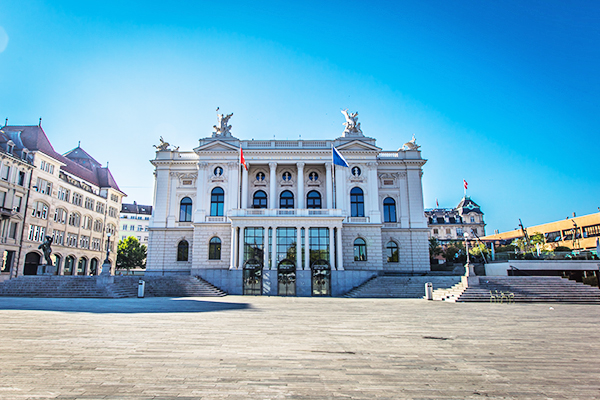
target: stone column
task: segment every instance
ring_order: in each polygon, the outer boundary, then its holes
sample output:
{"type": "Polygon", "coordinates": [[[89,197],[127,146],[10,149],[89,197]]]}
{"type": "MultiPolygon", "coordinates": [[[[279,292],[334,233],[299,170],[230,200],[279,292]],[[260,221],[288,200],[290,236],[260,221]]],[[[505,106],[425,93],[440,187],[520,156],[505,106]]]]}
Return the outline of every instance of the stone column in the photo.
{"type": "MultiPolygon", "coordinates": [[[[247,168],[242,168],[242,181],[241,206],[242,210],[247,208],[248,198],[248,170],[245,169],[247,168]]],[[[249,168],[249,164],[247,161],[246,164],[249,168]]]]}
{"type": "Polygon", "coordinates": [[[342,228],[338,226],[337,231],[337,242],[335,248],[337,255],[338,264],[337,265],[337,270],[344,270],[343,263],[342,239],[342,228]]]}
{"type": "Polygon", "coordinates": [[[242,269],[244,264],[244,251],[245,233],[244,231],[245,227],[241,226],[239,232],[238,237],[239,245],[238,256],[239,260],[238,267],[240,269],[242,269]]]}
{"type": "Polygon", "coordinates": [[[276,232],[277,228],[275,226],[273,227],[272,228],[272,235],[273,235],[272,239],[272,243],[271,264],[271,269],[277,269],[277,245],[276,241],[277,237],[277,233],[276,232]]]}
{"type": "Polygon", "coordinates": [[[236,269],[237,240],[237,228],[233,226],[232,225],[231,238],[231,249],[230,266],[230,270],[236,269]]]}
{"type": "Polygon", "coordinates": [[[276,208],[276,182],[277,178],[276,175],[276,171],[277,163],[275,162],[270,162],[269,165],[270,169],[270,173],[269,180],[270,186],[268,198],[269,209],[273,209],[276,208]]]}
{"type": "Polygon", "coordinates": [[[410,223],[409,210],[408,187],[406,176],[407,177],[406,172],[400,172],[399,175],[400,199],[399,203],[400,211],[400,228],[410,228],[409,221],[410,223]]]}
{"type": "Polygon", "coordinates": [[[170,193],[168,201],[169,206],[169,211],[167,219],[167,227],[174,227],[175,223],[178,219],[177,210],[178,203],[176,195],[176,192],[178,180],[178,174],[174,172],[170,172],[170,193]]]}
{"type": "Polygon", "coordinates": [[[194,216],[194,222],[204,222],[206,213],[205,210],[206,192],[205,194],[206,171],[208,166],[208,162],[198,162],[198,172],[196,182],[196,206],[194,216]]]}
{"type": "Polygon", "coordinates": [[[304,267],[305,271],[310,269],[309,248],[309,227],[305,227],[305,246],[304,250],[305,254],[305,262],[304,267]]]}
{"type": "Polygon", "coordinates": [[[298,270],[302,270],[302,264],[301,243],[301,227],[296,227],[296,269],[298,270]]]}
{"type": "Polygon", "coordinates": [[[336,166],[336,208],[341,209],[344,214],[350,214],[347,206],[347,199],[346,186],[347,174],[346,170],[349,168],[338,166],[336,166]]]}
{"type": "Polygon", "coordinates": [[[301,162],[299,162],[295,165],[297,165],[297,177],[298,191],[297,189],[298,196],[297,207],[295,208],[301,209],[305,208],[304,203],[305,205],[304,192],[304,169],[305,163],[301,162]]]}
{"type": "Polygon", "coordinates": [[[238,208],[239,202],[238,198],[239,192],[239,187],[237,182],[237,178],[239,174],[239,162],[228,162],[228,172],[227,176],[228,180],[228,195],[226,198],[226,204],[225,206],[224,215],[230,215],[231,210],[238,208]]]}
{"type": "Polygon", "coordinates": [[[263,242],[264,240],[263,247],[264,251],[263,252],[263,269],[268,269],[268,236],[269,228],[268,226],[263,228],[264,230],[264,237],[263,242]]]}
{"type": "Polygon", "coordinates": [[[368,211],[365,215],[370,217],[369,222],[374,223],[381,223],[382,219],[379,204],[378,182],[377,167],[377,162],[370,162],[367,164],[368,168],[368,180],[369,194],[367,198],[369,206],[368,211]]]}
{"type": "Polygon", "coordinates": [[[332,163],[330,162],[326,162],[325,164],[326,176],[326,201],[327,209],[332,209],[333,207],[333,185],[332,178],[333,180],[332,173],[332,163]]]}
{"type": "Polygon", "coordinates": [[[328,227],[329,233],[329,260],[328,260],[332,269],[334,268],[334,256],[333,252],[335,248],[334,241],[334,232],[333,227],[328,227]]]}

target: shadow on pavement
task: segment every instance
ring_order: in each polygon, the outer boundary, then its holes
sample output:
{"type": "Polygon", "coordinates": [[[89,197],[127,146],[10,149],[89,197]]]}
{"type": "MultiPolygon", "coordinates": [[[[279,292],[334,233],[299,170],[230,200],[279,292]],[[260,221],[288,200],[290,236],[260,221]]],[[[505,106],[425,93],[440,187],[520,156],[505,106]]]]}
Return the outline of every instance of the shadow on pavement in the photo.
{"type": "Polygon", "coordinates": [[[240,303],[218,302],[185,298],[154,298],[100,299],[62,298],[32,298],[0,297],[0,310],[23,310],[42,311],[75,312],[109,314],[160,313],[193,313],[251,309],[250,304],[240,303]]]}

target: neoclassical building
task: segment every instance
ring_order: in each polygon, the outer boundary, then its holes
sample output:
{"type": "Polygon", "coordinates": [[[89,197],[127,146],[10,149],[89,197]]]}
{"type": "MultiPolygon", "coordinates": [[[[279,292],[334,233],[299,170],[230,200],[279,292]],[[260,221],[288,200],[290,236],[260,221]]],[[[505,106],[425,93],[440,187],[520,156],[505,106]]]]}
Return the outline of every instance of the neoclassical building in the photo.
{"type": "Polygon", "coordinates": [[[155,192],[153,214],[151,221],[146,274],[196,274],[232,294],[300,295],[340,295],[375,275],[388,272],[421,273],[429,270],[427,221],[424,213],[421,178],[424,161],[414,138],[397,151],[384,151],[376,145],[376,140],[363,135],[355,113],[348,115],[344,110],[346,130],[340,138],[329,140],[239,140],[231,135],[228,121],[231,115],[219,115],[213,136],[199,140],[199,146],[190,151],[173,150],[162,139],[152,163],[155,167],[155,192]],[[347,159],[348,167],[331,164],[333,146],[347,159]],[[246,168],[240,163],[242,153],[246,168]]]}

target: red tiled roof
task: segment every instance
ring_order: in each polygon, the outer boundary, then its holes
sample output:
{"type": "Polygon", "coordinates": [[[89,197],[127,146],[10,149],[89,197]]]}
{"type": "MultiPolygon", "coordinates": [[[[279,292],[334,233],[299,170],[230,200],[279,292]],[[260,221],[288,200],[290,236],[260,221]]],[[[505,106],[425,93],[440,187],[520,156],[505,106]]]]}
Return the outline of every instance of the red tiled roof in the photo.
{"type": "MultiPolygon", "coordinates": [[[[66,165],[59,167],[64,171],[102,188],[106,187],[110,187],[121,192],[109,169],[100,167],[89,169],[66,157],[56,152],[51,144],[44,131],[40,126],[6,126],[1,129],[7,131],[20,131],[20,137],[25,147],[31,151],[39,151],[65,164],[66,165]]],[[[79,149],[86,155],[97,163],[88,153],[79,149]]],[[[72,153],[75,149],[65,154],[68,155],[72,153]]]]}

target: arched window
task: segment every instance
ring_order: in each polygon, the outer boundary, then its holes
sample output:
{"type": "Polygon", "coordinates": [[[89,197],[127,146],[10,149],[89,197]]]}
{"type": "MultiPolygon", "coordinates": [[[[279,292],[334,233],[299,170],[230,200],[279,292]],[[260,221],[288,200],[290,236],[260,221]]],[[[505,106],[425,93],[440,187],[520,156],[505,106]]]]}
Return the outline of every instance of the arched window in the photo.
{"type": "Polygon", "coordinates": [[[184,197],[180,202],[180,216],[179,221],[182,222],[191,222],[192,218],[192,200],[188,197],[184,197]]]}
{"type": "Polygon", "coordinates": [[[221,258],[221,240],[217,237],[212,237],[209,243],[209,260],[220,260],[221,258]]]}
{"type": "Polygon", "coordinates": [[[386,250],[387,260],[388,263],[395,262],[399,262],[398,247],[398,245],[393,241],[389,241],[386,246],[386,250]]]}
{"type": "Polygon", "coordinates": [[[182,240],[178,243],[177,252],[177,261],[188,261],[189,245],[189,244],[186,240],[182,240]]]}
{"type": "Polygon", "coordinates": [[[351,200],[351,217],[364,217],[364,197],[362,189],[356,187],[351,190],[350,194],[351,200]]]}
{"type": "Polygon", "coordinates": [[[87,259],[85,258],[80,258],[78,263],[77,270],[77,275],[85,275],[85,271],[87,264],[87,259]]]}
{"type": "Polygon", "coordinates": [[[90,275],[94,275],[92,276],[98,275],[98,259],[94,258],[93,258],[90,263],[90,275]]]}
{"type": "Polygon", "coordinates": [[[367,261],[366,242],[361,238],[357,238],[354,242],[354,260],[357,261],[367,261]]]}
{"type": "Polygon", "coordinates": [[[212,190],[211,195],[211,216],[223,216],[224,208],[224,193],[223,188],[217,187],[212,190]]]}
{"type": "Polygon", "coordinates": [[[396,216],[396,204],[393,198],[388,197],[384,199],[383,204],[384,218],[384,222],[395,222],[397,221],[396,216]]]}
{"type": "Polygon", "coordinates": [[[75,258],[72,256],[68,256],[65,260],[63,272],[63,275],[72,275],[75,258]]]}
{"type": "Polygon", "coordinates": [[[253,208],[267,208],[267,196],[265,192],[261,190],[260,190],[256,192],[255,193],[253,197],[253,208]]]}
{"type": "Polygon", "coordinates": [[[321,196],[319,192],[317,191],[310,191],[307,195],[307,208],[310,209],[320,209],[322,208],[321,203],[321,196]]]}
{"type": "Polygon", "coordinates": [[[280,196],[280,208],[283,209],[293,209],[294,207],[294,197],[292,192],[286,190],[286,191],[282,192],[280,196]]]}

